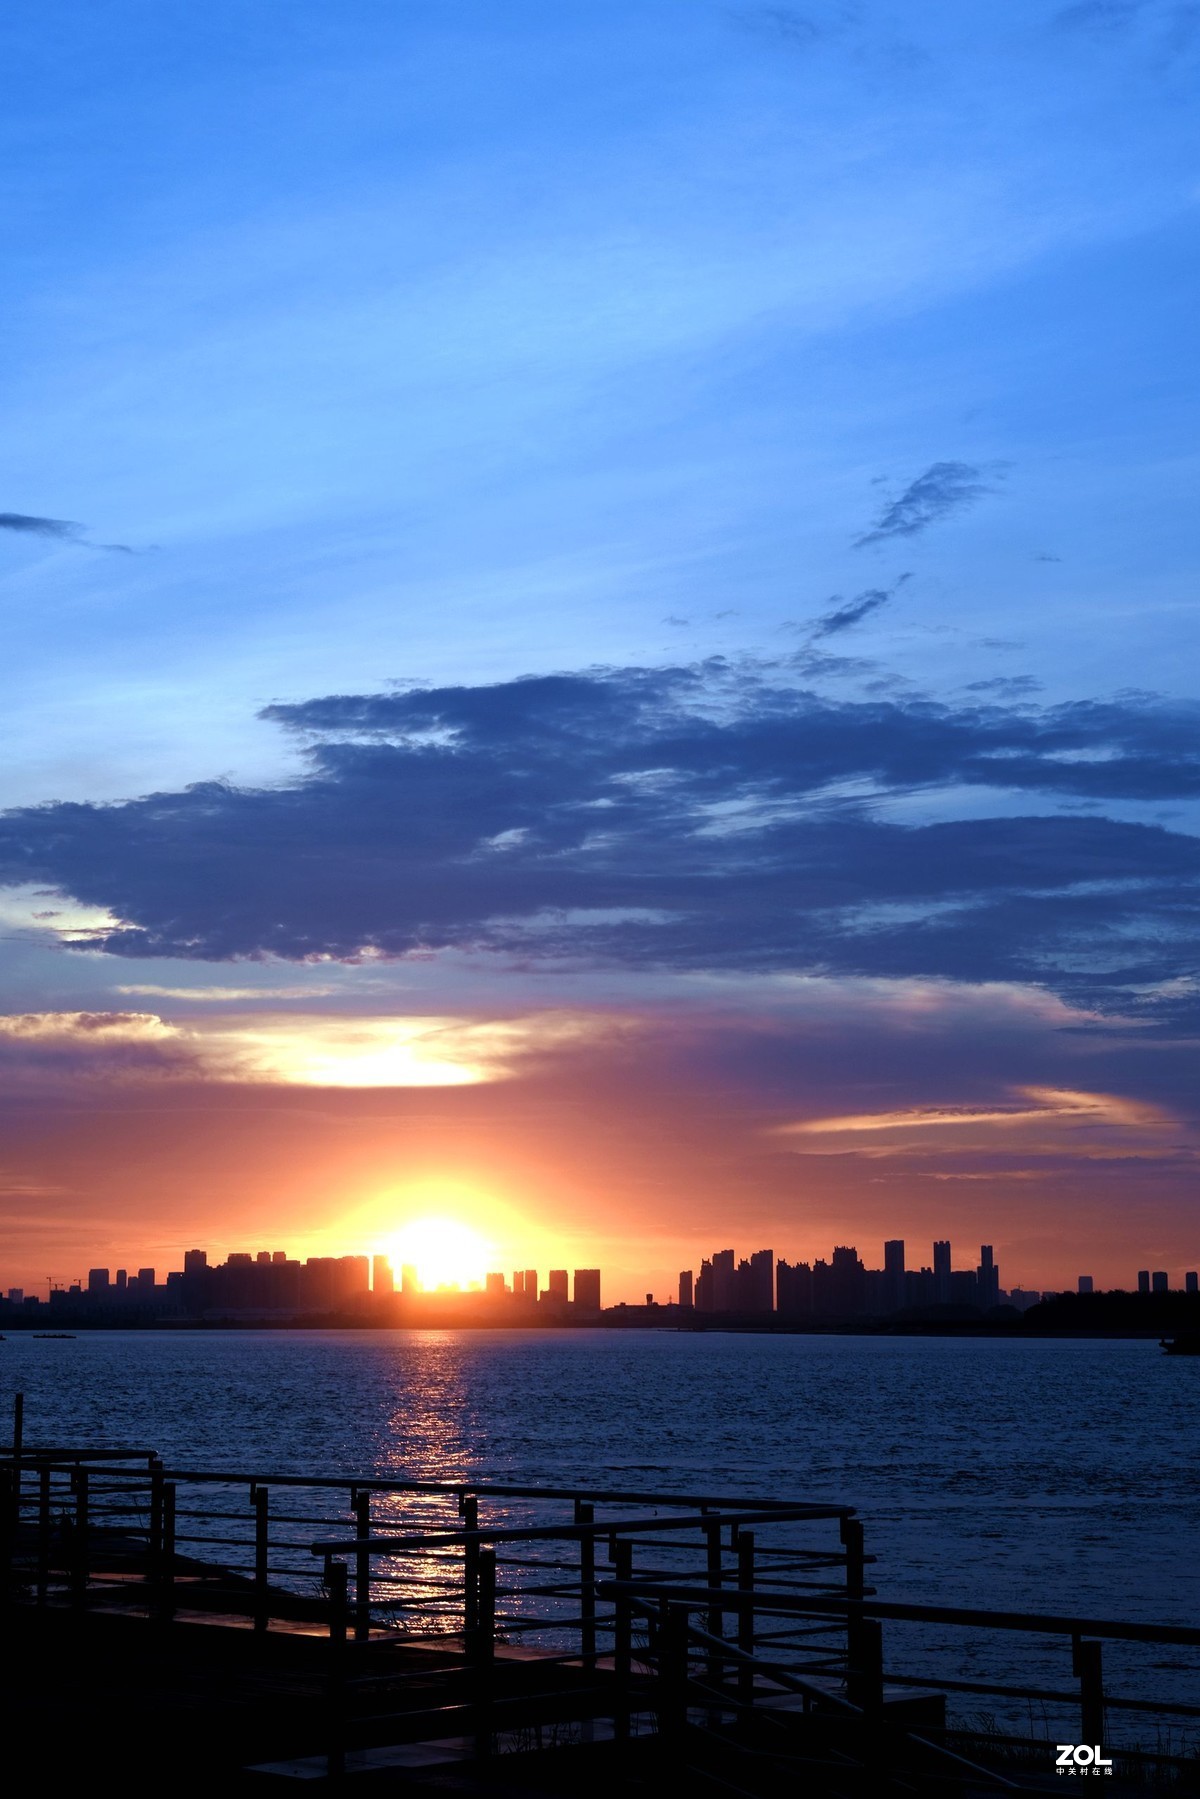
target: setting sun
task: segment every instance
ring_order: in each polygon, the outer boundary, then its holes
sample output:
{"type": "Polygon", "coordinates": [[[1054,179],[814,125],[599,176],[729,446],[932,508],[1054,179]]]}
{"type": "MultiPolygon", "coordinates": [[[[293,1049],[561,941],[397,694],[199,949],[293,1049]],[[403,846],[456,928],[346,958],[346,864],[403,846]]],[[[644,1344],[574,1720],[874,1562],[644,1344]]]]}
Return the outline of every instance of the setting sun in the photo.
{"type": "Polygon", "coordinates": [[[435,1216],[415,1220],[407,1225],[390,1241],[387,1251],[397,1273],[405,1266],[414,1267],[422,1288],[429,1291],[448,1284],[466,1288],[472,1282],[482,1282],[494,1249],[476,1230],[456,1220],[435,1216]]]}

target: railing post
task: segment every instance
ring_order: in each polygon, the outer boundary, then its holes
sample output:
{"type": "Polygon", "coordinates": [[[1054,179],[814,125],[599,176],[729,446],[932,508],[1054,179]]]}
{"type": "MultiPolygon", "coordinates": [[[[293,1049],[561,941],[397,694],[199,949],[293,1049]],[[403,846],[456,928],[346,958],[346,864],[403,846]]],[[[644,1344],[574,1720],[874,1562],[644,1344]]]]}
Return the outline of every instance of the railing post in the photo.
{"type": "Polygon", "coordinates": [[[162,1507],[161,1546],[158,1588],[158,1608],[160,1617],[165,1621],[173,1618],[175,1607],[174,1585],[175,1569],[176,1509],[176,1486],[174,1482],[163,1480],[162,1485],[162,1507]]]}
{"type": "Polygon", "coordinates": [[[14,1396],[14,1406],[12,1448],[12,1490],[11,1495],[12,1543],[15,1550],[20,1521],[22,1477],[24,1398],[23,1392],[17,1392],[14,1396]]]}
{"type": "Polygon", "coordinates": [[[83,1606],[88,1577],[89,1487],[89,1475],[86,1467],[77,1466],[72,1475],[75,1492],[74,1540],[71,1571],[72,1599],[76,1606],[83,1606]]]}
{"type": "Polygon", "coordinates": [[[1083,1638],[1075,1634],[1072,1639],[1072,1660],[1073,1672],[1080,1682],[1080,1701],[1082,1742],[1098,1746],[1104,1741],[1105,1710],[1103,1684],[1102,1655],[1103,1648],[1101,1640],[1083,1638]]]}
{"type": "MultiPolygon", "coordinates": [[[[755,1642],[755,1615],[753,1601],[755,1582],[755,1537],[753,1531],[737,1530],[738,1579],[739,1592],[748,1596],[751,1603],[743,1603],[738,1615],[737,1636],[739,1650],[748,1657],[753,1654],[755,1642]]],[[[738,1671],[738,1685],[739,1697],[747,1706],[754,1702],[754,1669],[748,1662],[741,1662],[738,1671]]]]}
{"type": "Polygon", "coordinates": [[[37,1575],[37,1602],[44,1606],[47,1597],[49,1574],[51,1527],[51,1471],[48,1464],[43,1464],[39,1472],[37,1575]]]}
{"type": "Polygon", "coordinates": [[[254,1614],[253,1624],[256,1632],[265,1632],[269,1627],[269,1488],[255,1483],[251,1491],[255,1515],[254,1614]]]}
{"type": "Polygon", "coordinates": [[[848,1621],[848,1640],[847,1699],[865,1712],[877,1712],[883,1705],[883,1668],[882,1627],[881,1622],[858,1615],[848,1621]]]}
{"type": "Polygon", "coordinates": [[[677,1735],[686,1728],[688,1709],[689,1652],[688,1637],[689,1614],[686,1605],[667,1601],[659,1615],[658,1642],[659,1702],[658,1711],[660,1733],[664,1736],[677,1735]]]}
{"type": "Polygon", "coordinates": [[[15,1588],[12,1578],[14,1571],[16,1543],[16,1519],[12,1496],[15,1490],[15,1468],[11,1466],[0,1467],[0,1564],[4,1565],[0,1576],[0,1596],[5,1602],[15,1598],[15,1588]]]}
{"type": "MultiPolygon", "coordinates": [[[[710,1590],[718,1590],[722,1587],[723,1565],[720,1521],[705,1525],[707,1583],[710,1590]]],[[[723,1637],[725,1633],[724,1612],[719,1604],[712,1604],[707,1613],[707,1629],[710,1636],[723,1637]]],[[[725,1666],[723,1657],[715,1651],[710,1655],[708,1666],[710,1678],[719,1684],[724,1680],[725,1666]]]]}
{"type": "Polygon", "coordinates": [[[459,1509],[467,1535],[464,1545],[464,1632],[469,1645],[479,1627],[479,1567],[480,1545],[474,1534],[478,1529],[478,1499],[476,1495],[463,1493],[459,1498],[459,1509]]]}
{"type": "Polygon", "coordinates": [[[340,1779],[345,1773],[347,1601],[348,1571],[346,1564],[327,1555],[325,1562],[325,1572],[329,1603],[330,1670],[328,1692],[329,1744],[327,1755],[327,1774],[330,1779],[340,1779]]]}
{"type": "Polygon", "coordinates": [[[482,1759],[490,1756],[492,1749],[492,1704],[496,1619],[497,1558],[495,1549],[481,1549],[478,1556],[478,1584],[477,1591],[478,1619],[475,1635],[474,1736],[476,1756],[482,1759]]]}
{"type": "MultiPolygon", "coordinates": [[[[631,1721],[632,1635],[632,1604],[628,1594],[618,1593],[614,1601],[614,1674],[617,1691],[614,1722],[614,1734],[621,1738],[629,1737],[631,1721]]],[[[616,1581],[621,1584],[631,1581],[633,1576],[633,1542],[628,1539],[613,1539],[609,1547],[616,1581]]]]}
{"type": "Polygon", "coordinates": [[[850,1599],[861,1599],[864,1594],[864,1527],[859,1519],[851,1517],[843,1517],[840,1526],[840,1535],[846,1557],[846,1597],[850,1599]]]}
{"type": "Polygon", "coordinates": [[[371,1619],[370,1605],[371,1595],[371,1576],[370,1551],[367,1545],[371,1532],[371,1519],[370,1514],[371,1496],[370,1489],[363,1489],[354,1494],[354,1509],[356,1525],[356,1538],[364,1545],[356,1550],[355,1577],[355,1619],[354,1632],[356,1640],[363,1641],[369,1639],[371,1619]]]}
{"type": "Polygon", "coordinates": [[[163,1502],[163,1470],[161,1462],[152,1459],[149,1467],[150,1479],[150,1501],[149,1524],[145,1577],[147,1584],[156,1589],[159,1583],[162,1556],[163,1502]]]}
{"type": "MultiPolygon", "coordinates": [[[[591,1530],[586,1528],[581,1535],[579,1543],[580,1570],[581,1658],[585,1668],[594,1668],[596,1660],[595,1537],[591,1530]]],[[[574,1516],[577,1526],[591,1526],[594,1522],[594,1505],[577,1498],[574,1503],[574,1516]]]]}

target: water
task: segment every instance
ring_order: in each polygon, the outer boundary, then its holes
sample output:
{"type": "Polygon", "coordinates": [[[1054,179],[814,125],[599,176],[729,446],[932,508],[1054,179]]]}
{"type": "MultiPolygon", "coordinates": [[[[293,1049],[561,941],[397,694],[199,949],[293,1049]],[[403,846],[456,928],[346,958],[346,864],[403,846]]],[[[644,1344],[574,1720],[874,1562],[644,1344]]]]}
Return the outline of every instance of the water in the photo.
{"type": "Polygon", "coordinates": [[[840,1501],[859,1507],[883,1598],[1194,1624],[1200,1614],[1196,1548],[1200,1515],[1200,1361],[1167,1358],[1149,1341],[1040,1341],[612,1332],[82,1332],[71,1342],[38,1341],[14,1332],[0,1348],[4,1389],[26,1392],[27,1438],[153,1448],[176,1465],[270,1472],[383,1472],[424,1477],[620,1486],[840,1501]]]}

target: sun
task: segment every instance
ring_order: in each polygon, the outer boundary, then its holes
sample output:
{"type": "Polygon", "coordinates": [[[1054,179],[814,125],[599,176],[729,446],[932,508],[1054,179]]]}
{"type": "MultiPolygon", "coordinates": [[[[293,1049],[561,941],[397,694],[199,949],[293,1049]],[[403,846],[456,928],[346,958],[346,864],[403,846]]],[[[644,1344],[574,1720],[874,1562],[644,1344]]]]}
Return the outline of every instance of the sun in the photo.
{"type": "Polygon", "coordinates": [[[483,1282],[493,1248],[478,1232],[457,1220],[438,1216],[429,1216],[407,1223],[390,1242],[388,1250],[397,1277],[405,1266],[415,1268],[420,1285],[426,1292],[444,1286],[466,1287],[475,1282],[483,1282]]]}

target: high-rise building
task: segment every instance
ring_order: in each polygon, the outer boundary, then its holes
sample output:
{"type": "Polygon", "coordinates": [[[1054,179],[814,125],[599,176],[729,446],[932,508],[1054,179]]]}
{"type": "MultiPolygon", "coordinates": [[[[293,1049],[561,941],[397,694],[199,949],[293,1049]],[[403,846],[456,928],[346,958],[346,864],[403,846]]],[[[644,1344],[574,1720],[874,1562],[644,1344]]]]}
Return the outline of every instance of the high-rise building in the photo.
{"type": "Polygon", "coordinates": [[[94,1268],[89,1270],[87,1280],[87,1289],[90,1294],[106,1294],[110,1287],[110,1276],[108,1268],[94,1268]]]}
{"type": "Polygon", "coordinates": [[[833,1251],[829,1274],[830,1311],[839,1316],[852,1316],[860,1314],[864,1310],[865,1296],[865,1268],[853,1246],[837,1246],[833,1251]]]}
{"type": "Polygon", "coordinates": [[[564,1269],[551,1269],[548,1275],[547,1294],[552,1301],[566,1303],[569,1297],[569,1288],[568,1271],[564,1269]]]}
{"type": "Polygon", "coordinates": [[[128,1279],[127,1270],[123,1268],[118,1268],[115,1273],[114,1284],[116,1291],[124,1293],[127,1287],[127,1283],[128,1279]]]}
{"type": "Polygon", "coordinates": [[[980,1254],[980,1262],[976,1271],[977,1281],[977,1303],[985,1309],[996,1306],[999,1301],[999,1271],[994,1261],[992,1245],[981,1245],[980,1254]]]}
{"type": "Polygon", "coordinates": [[[200,1249],[192,1249],[185,1252],[184,1259],[184,1276],[194,1276],[202,1274],[206,1269],[208,1264],[207,1251],[200,1249]]]}
{"type": "Polygon", "coordinates": [[[905,1245],[903,1240],[890,1240],[884,1242],[884,1279],[883,1294],[886,1310],[893,1311],[901,1309],[905,1302],[905,1245]]]}
{"type": "Polygon", "coordinates": [[[1142,1270],[1137,1272],[1137,1285],[1139,1293],[1146,1294],[1150,1293],[1150,1274],[1148,1270],[1142,1270]]]}
{"type": "Polygon", "coordinates": [[[1189,1294],[1197,1294],[1198,1290],[1198,1275],[1197,1271],[1189,1271],[1185,1273],[1185,1291],[1189,1294]]]}
{"type": "Polygon", "coordinates": [[[143,1294],[152,1291],[155,1285],[156,1277],[156,1270],[152,1267],[144,1267],[138,1269],[136,1276],[139,1289],[143,1294]]]}
{"type": "Polygon", "coordinates": [[[512,1292],[514,1297],[523,1298],[525,1294],[525,1275],[524,1270],[514,1270],[512,1277],[512,1292]]]}
{"type": "Polygon", "coordinates": [[[597,1269],[578,1269],[574,1271],[573,1290],[574,1304],[581,1312],[599,1312],[601,1308],[601,1271],[597,1269]]]}
{"type": "Polygon", "coordinates": [[[714,1309],[719,1312],[730,1311],[736,1307],[736,1277],[735,1254],[731,1248],[714,1253],[712,1260],[714,1309]]]}
{"type": "Polygon", "coordinates": [[[1164,1293],[1169,1291],[1169,1277],[1167,1271],[1153,1271],[1151,1277],[1151,1291],[1155,1293],[1164,1293]]]}
{"type": "Polygon", "coordinates": [[[936,1303],[943,1304],[948,1303],[950,1298],[951,1252],[951,1243],[947,1240],[935,1240],[933,1246],[934,1299],[936,1303]]]}
{"type": "Polygon", "coordinates": [[[1093,1293],[1094,1289],[1094,1284],[1093,1277],[1089,1275],[1079,1275],[1077,1282],[1077,1291],[1080,1295],[1093,1293]]]}
{"type": "Polygon", "coordinates": [[[538,1278],[536,1270],[526,1269],[524,1273],[524,1292],[527,1300],[536,1302],[538,1295],[538,1278]]]}
{"type": "Polygon", "coordinates": [[[488,1295],[494,1298],[504,1297],[508,1290],[503,1272],[490,1272],[486,1274],[485,1285],[485,1290],[488,1295]]]}
{"type": "Polygon", "coordinates": [[[372,1261],[372,1291],[378,1295],[390,1295],[394,1293],[395,1284],[394,1275],[389,1258],[382,1254],[376,1254],[372,1261]]]}
{"type": "Polygon", "coordinates": [[[776,1268],[777,1307],[781,1316],[807,1316],[813,1311],[813,1270],[807,1262],[792,1265],[781,1259],[776,1268]]]}
{"type": "Polygon", "coordinates": [[[750,1259],[750,1270],[749,1289],[750,1303],[747,1309],[756,1314],[770,1314],[775,1310],[774,1252],[768,1248],[753,1253],[750,1259]]]}
{"type": "Polygon", "coordinates": [[[693,1309],[694,1305],[694,1289],[693,1274],[691,1270],[680,1271],[678,1278],[678,1303],[680,1308],[693,1309]]]}
{"type": "Polygon", "coordinates": [[[694,1297],[696,1311],[711,1312],[715,1310],[715,1283],[712,1264],[709,1259],[705,1258],[701,1262],[700,1271],[696,1281],[694,1297]]]}

